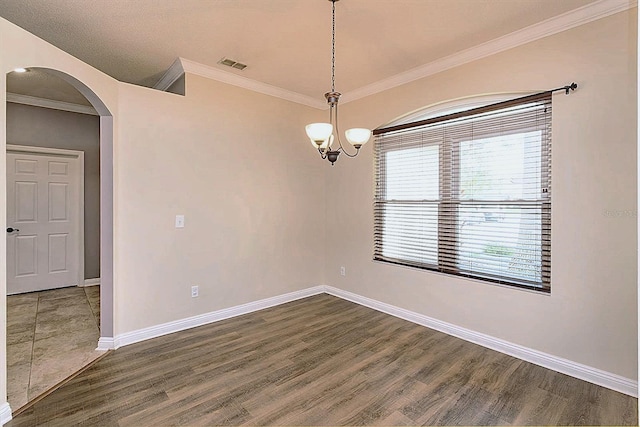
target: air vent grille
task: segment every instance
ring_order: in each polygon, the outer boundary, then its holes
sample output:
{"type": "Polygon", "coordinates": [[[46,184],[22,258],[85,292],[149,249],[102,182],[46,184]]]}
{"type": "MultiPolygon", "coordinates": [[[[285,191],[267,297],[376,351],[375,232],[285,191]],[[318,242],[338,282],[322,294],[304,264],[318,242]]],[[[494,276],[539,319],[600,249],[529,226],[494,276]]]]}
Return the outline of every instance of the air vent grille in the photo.
{"type": "Polygon", "coordinates": [[[219,61],[218,62],[219,64],[234,68],[240,70],[244,70],[247,66],[247,65],[228,58],[223,58],[219,61]]]}

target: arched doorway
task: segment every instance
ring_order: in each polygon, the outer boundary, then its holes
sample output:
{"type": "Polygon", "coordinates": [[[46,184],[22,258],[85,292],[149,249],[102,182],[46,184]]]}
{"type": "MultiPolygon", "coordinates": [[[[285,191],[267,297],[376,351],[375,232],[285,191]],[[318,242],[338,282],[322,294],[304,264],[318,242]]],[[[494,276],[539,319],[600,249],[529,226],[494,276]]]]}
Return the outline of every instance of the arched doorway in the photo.
{"type": "MultiPolygon", "coordinates": [[[[100,296],[101,304],[99,341],[96,337],[94,346],[104,350],[112,348],[113,338],[113,186],[113,118],[108,108],[90,88],[69,74],[48,68],[33,67],[27,69],[36,73],[53,76],[68,86],[74,88],[87,99],[99,116],[99,128],[97,132],[99,136],[99,166],[100,222],[95,228],[99,228],[99,259],[100,296]]],[[[77,371],[84,366],[78,365],[77,371]]],[[[18,408],[12,405],[14,411],[18,408]]],[[[13,141],[7,141],[9,145],[13,141]]]]}
{"type": "Polygon", "coordinates": [[[113,116],[102,100],[88,86],[69,74],[54,69],[42,68],[41,69],[66,81],[79,91],[89,101],[100,117],[100,176],[101,210],[100,214],[101,256],[100,260],[101,294],[101,328],[100,349],[112,349],[114,336],[113,303],[113,132],[113,116]]]}

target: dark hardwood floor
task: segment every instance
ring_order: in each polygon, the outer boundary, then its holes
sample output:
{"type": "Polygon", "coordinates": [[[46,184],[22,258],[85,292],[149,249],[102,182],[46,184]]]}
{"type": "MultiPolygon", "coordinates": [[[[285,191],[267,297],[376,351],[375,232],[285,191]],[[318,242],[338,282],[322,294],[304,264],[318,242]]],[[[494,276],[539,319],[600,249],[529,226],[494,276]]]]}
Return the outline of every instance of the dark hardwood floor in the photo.
{"type": "Polygon", "coordinates": [[[530,425],[637,425],[637,399],[570,377],[331,296],[319,295],[247,315],[132,345],[114,351],[15,418],[8,425],[12,427],[43,425],[67,426],[76,425],[122,426],[217,425],[530,425]]]}

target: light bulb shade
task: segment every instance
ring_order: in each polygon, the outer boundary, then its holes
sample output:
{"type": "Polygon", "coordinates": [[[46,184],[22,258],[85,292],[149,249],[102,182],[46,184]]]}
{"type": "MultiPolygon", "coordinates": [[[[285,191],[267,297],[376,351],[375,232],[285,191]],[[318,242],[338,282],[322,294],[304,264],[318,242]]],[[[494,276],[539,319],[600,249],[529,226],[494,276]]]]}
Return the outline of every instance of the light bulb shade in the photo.
{"type": "Polygon", "coordinates": [[[361,146],[368,142],[371,136],[371,130],[363,128],[354,128],[352,129],[348,129],[345,133],[346,138],[350,144],[359,149],[361,146]]]}
{"type": "Polygon", "coordinates": [[[332,134],[333,130],[333,126],[328,123],[314,123],[306,126],[305,130],[306,130],[307,135],[310,139],[312,144],[315,148],[326,148],[330,143],[329,139],[332,134]]]}

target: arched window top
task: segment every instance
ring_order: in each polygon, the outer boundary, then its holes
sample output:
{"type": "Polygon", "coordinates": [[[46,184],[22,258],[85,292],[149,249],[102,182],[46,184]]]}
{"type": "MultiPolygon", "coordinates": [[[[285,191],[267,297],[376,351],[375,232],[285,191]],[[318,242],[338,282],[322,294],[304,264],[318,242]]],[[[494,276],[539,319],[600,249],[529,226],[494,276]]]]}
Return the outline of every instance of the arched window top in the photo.
{"type": "Polygon", "coordinates": [[[436,103],[405,114],[383,125],[379,128],[395,126],[459,112],[525,96],[532,94],[536,92],[508,92],[510,93],[487,94],[470,96],[436,103]]]}

